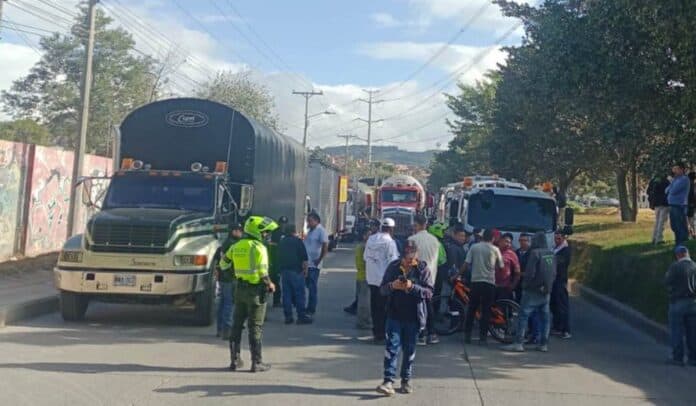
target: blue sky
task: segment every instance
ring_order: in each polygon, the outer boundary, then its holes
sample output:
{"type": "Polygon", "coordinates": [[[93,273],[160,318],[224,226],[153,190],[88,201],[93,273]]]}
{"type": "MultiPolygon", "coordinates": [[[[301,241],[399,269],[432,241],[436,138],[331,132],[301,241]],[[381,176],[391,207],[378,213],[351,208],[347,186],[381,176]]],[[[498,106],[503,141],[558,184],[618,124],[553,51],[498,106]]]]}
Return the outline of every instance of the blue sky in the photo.
{"type": "MultiPolygon", "coordinates": [[[[139,51],[161,57],[168,51],[176,52],[185,60],[172,77],[172,95],[189,95],[195,86],[191,80],[200,82],[219,69],[251,69],[256,79],[266,85],[275,97],[277,111],[286,134],[300,139],[302,131],[303,99],[290,93],[294,90],[321,89],[326,95],[311,99],[310,114],[328,110],[337,114],[317,117],[310,124],[310,145],[331,145],[339,143],[336,134],[348,132],[365,137],[365,126],[353,119],[365,116],[367,106],[354,100],[363,96],[362,88],[378,88],[389,102],[375,106],[375,118],[388,119],[374,128],[375,139],[387,139],[377,145],[397,144],[406,149],[419,150],[446,146],[451,137],[444,122],[448,114],[441,91],[454,91],[456,80],[471,83],[482,78],[485,71],[504,61],[505,55],[496,44],[497,39],[518,22],[502,16],[497,6],[483,0],[280,1],[276,0],[101,0],[99,7],[119,24],[133,32],[139,51]],[[450,47],[442,48],[470,20],[470,25],[450,47]],[[415,75],[410,75],[437,52],[439,56],[415,75]]],[[[4,18],[12,22],[50,31],[67,31],[68,12],[74,12],[77,0],[12,0],[6,4],[4,18]]],[[[13,79],[23,75],[39,56],[31,48],[40,38],[32,34],[18,34],[16,25],[4,30],[0,48],[0,64],[6,72],[0,80],[0,89],[6,89],[13,79]]],[[[503,41],[502,45],[519,43],[522,32],[518,29],[503,41]]],[[[45,31],[29,30],[39,34],[45,31]]]]}

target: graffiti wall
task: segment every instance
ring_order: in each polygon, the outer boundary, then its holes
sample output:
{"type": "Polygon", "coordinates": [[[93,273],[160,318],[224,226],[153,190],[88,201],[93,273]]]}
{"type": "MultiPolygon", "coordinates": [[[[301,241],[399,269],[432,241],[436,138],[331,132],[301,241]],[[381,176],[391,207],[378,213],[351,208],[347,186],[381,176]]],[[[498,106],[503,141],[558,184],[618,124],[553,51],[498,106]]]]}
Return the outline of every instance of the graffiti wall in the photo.
{"type": "Polygon", "coordinates": [[[31,192],[29,208],[25,256],[32,256],[59,250],[66,238],[73,158],[73,152],[50,147],[36,146],[35,150],[31,183],[31,192]]]}
{"type": "Polygon", "coordinates": [[[0,262],[13,256],[15,247],[16,234],[21,222],[20,214],[23,201],[23,176],[26,172],[29,145],[0,140],[0,262]]]}

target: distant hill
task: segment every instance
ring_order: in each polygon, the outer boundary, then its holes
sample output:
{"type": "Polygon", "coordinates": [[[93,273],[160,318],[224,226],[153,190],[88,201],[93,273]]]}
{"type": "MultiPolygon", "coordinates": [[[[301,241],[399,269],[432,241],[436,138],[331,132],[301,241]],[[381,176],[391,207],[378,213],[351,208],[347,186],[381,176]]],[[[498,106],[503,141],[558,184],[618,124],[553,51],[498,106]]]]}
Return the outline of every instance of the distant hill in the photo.
{"type": "MultiPolygon", "coordinates": [[[[373,154],[373,161],[377,161],[388,162],[396,164],[412,165],[427,168],[436,151],[431,150],[422,152],[417,152],[401,150],[396,146],[373,146],[372,150],[373,154]]],[[[363,145],[355,145],[349,147],[349,152],[352,157],[366,159],[367,155],[367,146],[363,145]]],[[[341,156],[345,155],[345,147],[336,146],[332,147],[321,148],[325,153],[336,156],[341,156]]]]}

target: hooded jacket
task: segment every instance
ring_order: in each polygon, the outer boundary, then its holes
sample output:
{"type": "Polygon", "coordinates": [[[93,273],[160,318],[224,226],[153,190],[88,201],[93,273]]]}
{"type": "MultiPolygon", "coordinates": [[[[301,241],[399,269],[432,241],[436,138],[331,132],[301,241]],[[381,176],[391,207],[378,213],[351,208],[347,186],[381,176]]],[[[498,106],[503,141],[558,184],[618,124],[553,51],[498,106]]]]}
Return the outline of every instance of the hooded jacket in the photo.
{"type": "Polygon", "coordinates": [[[531,249],[524,273],[522,284],[523,290],[547,295],[550,294],[556,275],[557,262],[553,250],[549,249],[546,239],[546,235],[542,232],[538,232],[532,238],[532,242],[531,249]]]}
{"type": "Polygon", "coordinates": [[[386,271],[380,287],[380,293],[384,296],[388,296],[387,305],[387,313],[388,317],[393,317],[401,310],[414,311],[407,316],[418,322],[421,328],[426,328],[427,315],[426,300],[432,298],[433,291],[433,287],[430,282],[431,278],[431,272],[427,267],[427,263],[420,261],[415,265],[405,269],[406,273],[403,273],[401,267],[401,260],[395,260],[389,264],[386,271]],[[400,291],[396,291],[391,288],[391,283],[397,280],[402,274],[414,284],[412,288],[409,292],[400,291]],[[396,307],[402,307],[398,311],[396,307]]]}

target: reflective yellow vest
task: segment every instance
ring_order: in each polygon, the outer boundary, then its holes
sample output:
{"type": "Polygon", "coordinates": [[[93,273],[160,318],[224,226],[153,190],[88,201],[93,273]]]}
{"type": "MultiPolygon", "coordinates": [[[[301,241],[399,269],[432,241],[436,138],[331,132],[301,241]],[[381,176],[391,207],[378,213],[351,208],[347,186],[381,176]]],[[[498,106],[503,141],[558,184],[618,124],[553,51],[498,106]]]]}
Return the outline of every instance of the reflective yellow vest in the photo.
{"type": "Polygon", "coordinates": [[[220,262],[220,267],[224,272],[233,267],[234,271],[235,277],[251,284],[259,284],[263,278],[268,276],[269,261],[267,249],[263,243],[253,239],[245,238],[232,245],[220,262]]]}

